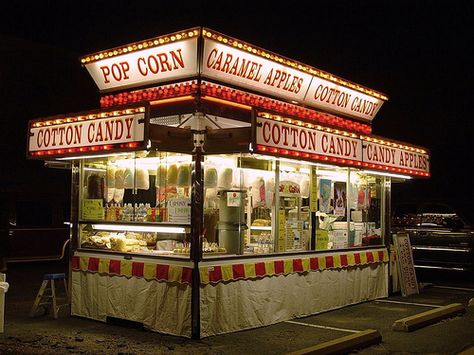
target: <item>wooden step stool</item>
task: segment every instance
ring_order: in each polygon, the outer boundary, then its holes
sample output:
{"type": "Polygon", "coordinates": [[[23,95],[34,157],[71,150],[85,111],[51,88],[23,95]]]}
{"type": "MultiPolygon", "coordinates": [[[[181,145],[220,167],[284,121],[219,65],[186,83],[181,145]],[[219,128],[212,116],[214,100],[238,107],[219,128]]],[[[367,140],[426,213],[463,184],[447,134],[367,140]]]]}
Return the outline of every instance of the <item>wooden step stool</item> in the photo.
{"type": "Polygon", "coordinates": [[[70,305],[68,301],[69,297],[68,289],[65,274],[63,273],[52,273],[50,274],[44,274],[42,284],[39,290],[30,313],[31,318],[35,316],[39,307],[43,307],[46,315],[51,307],[53,311],[53,315],[54,319],[58,319],[58,312],[61,307],[70,305]],[[66,292],[66,297],[60,298],[56,296],[55,280],[59,281],[63,280],[64,288],[65,294],[66,292]],[[58,304],[58,300],[63,300],[66,299],[66,303],[58,304]],[[50,284],[50,287],[47,285],[50,284]]]}

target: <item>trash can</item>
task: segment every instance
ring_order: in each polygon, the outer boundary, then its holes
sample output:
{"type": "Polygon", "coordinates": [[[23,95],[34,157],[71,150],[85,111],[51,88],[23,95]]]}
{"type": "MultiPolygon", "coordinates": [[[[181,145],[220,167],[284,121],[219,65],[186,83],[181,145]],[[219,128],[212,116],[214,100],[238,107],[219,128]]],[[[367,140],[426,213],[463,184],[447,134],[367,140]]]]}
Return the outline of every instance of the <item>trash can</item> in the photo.
{"type": "Polygon", "coordinates": [[[4,332],[4,319],[5,299],[5,293],[8,291],[9,285],[6,281],[6,275],[2,273],[0,273],[0,334],[4,332]]]}

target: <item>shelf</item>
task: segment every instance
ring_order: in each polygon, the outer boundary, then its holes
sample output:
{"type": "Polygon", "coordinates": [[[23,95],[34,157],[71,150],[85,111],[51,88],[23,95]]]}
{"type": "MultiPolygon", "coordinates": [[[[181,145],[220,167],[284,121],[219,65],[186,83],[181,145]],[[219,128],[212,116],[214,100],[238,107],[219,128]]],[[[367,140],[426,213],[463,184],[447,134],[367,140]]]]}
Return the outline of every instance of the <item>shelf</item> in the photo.
{"type": "Polygon", "coordinates": [[[260,230],[271,231],[272,229],[272,227],[270,226],[251,226],[250,229],[253,230],[260,230]]]}
{"type": "Polygon", "coordinates": [[[145,222],[123,221],[85,221],[81,220],[78,224],[88,224],[92,225],[92,228],[96,230],[118,231],[141,232],[154,232],[176,234],[184,234],[190,232],[190,225],[186,224],[169,223],[157,222],[145,222]]]}

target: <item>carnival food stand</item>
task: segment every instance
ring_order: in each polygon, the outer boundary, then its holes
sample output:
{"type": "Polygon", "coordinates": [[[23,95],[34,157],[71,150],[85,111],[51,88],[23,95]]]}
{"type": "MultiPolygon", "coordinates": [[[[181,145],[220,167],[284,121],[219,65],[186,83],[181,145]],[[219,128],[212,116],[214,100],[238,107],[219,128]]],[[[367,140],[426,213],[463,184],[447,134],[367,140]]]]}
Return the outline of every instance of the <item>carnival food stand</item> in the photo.
{"type": "Polygon", "coordinates": [[[103,321],[117,318],[141,323],[150,330],[188,337],[202,337],[262,326],[388,295],[388,243],[391,182],[414,178],[429,178],[429,153],[423,148],[372,135],[371,122],[387,98],[383,94],[306,65],[205,28],[194,28],[84,56],[81,61],[101,90],[100,109],[39,119],[29,122],[28,158],[70,163],[72,174],[72,201],[71,314],[103,321]]]}

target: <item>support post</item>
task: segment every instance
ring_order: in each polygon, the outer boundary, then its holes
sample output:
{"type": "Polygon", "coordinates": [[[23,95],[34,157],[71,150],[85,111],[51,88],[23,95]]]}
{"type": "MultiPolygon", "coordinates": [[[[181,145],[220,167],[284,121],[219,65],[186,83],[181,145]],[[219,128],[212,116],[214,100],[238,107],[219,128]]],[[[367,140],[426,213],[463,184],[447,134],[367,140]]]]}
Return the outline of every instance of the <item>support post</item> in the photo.
{"type": "Polygon", "coordinates": [[[192,177],[191,208],[191,259],[193,263],[192,291],[191,304],[192,339],[200,339],[200,286],[199,263],[202,259],[202,245],[203,217],[204,184],[203,179],[203,168],[202,164],[203,160],[202,148],[204,141],[204,133],[194,133],[194,140],[193,165],[192,177]]]}

